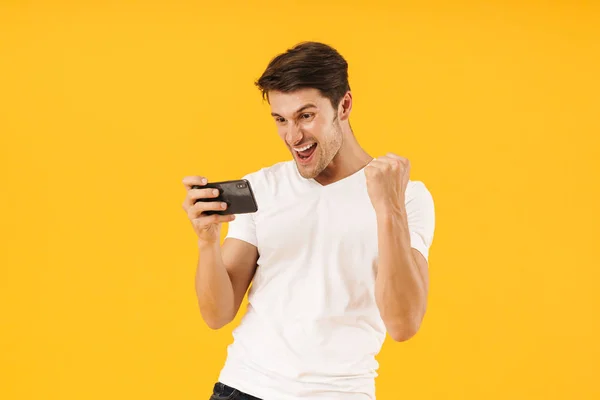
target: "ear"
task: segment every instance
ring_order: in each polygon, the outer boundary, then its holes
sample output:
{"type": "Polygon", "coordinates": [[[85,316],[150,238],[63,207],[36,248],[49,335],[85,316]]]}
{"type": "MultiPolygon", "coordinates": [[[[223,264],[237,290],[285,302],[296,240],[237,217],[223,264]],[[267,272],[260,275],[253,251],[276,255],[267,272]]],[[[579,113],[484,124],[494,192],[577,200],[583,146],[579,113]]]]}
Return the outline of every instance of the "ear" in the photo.
{"type": "Polygon", "coordinates": [[[348,91],[341,100],[339,105],[338,108],[338,116],[340,120],[347,120],[349,117],[352,107],[352,95],[350,91],[348,91]]]}

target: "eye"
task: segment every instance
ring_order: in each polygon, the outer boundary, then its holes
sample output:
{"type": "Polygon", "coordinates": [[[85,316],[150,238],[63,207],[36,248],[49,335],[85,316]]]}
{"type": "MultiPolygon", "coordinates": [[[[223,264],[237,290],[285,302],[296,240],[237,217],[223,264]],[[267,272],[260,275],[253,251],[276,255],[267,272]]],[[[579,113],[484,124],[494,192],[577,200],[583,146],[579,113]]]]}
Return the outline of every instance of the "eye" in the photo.
{"type": "Polygon", "coordinates": [[[303,113],[301,116],[302,119],[308,119],[312,118],[313,114],[309,113],[303,113]]]}
{"type": "Polygon", "coordinates": [[[276,117],[275,120],[277,123],[284,123],[285,121],[286,120],[282,117],[276,117]]]}

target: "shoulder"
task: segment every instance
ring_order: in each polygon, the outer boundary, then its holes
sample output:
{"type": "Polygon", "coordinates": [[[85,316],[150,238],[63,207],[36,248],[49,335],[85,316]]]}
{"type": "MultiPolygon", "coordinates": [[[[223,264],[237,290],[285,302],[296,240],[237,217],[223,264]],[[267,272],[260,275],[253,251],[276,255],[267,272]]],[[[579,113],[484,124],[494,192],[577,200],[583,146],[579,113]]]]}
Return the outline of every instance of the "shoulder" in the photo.
{"type": "Polygon", "coordinates": [[[433,198],[431,192],[424,182],[420,181],[409,181],[406,192],[405,204],[411,240],[411,246],[420,252],[425,257],[425,261],[429,259],[429,249],[432,244],[434,236],[436,221],[433,198]]]}
{"type": "Polygon", "coordinates": [[[422,181],[418,180],[409,180],[406,191],[407,197],[420,197],[418,196],[432,197],[431,191],[430,191],[428,186],[422,181]]]}
{"type": "Polygon", "coordinates": [[[416,180],[409,180],[406,191],[406,196],[405,200],[407,208],[416,209],[424,209],[433,212],[434,206],[434,201],[433,196],[430,190],[426,184],[422,181],[416,180]]]}
{"type": "Polygon", "coordinates": [[[246,174],[243,178],[249,181],[255,193],[259,196],[263,196],[272,195],[278,191],[278,186],[285,182],[290,182],[298,175],[293,161],[283,161],[246,174]]]}
{"type": "Polygon", "coordinates": [[[249,180],[252,184],[259,185],[263,185],[276,182],[280,179],[288,176],[294,173],[293,168],[294,166],[293,161],[283,161],[260,169],[246,174],[243,178],[249,180]]]}

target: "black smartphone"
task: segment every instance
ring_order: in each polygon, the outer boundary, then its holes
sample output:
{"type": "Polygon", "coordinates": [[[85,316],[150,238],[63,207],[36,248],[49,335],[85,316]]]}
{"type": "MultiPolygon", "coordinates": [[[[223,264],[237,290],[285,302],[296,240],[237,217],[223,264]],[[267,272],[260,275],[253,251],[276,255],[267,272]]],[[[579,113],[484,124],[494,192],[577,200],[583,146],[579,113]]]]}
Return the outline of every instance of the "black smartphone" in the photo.
{"type": "Polygon", "coordinates": [[[209,183],[203,186],[193,185],[191,189],[219,189],[219,197],[197,199],[195,203],[199,201],[210,202],[220,201],[227,203],[227,208],[221,211],[215,210],[210,210],[205,212],[206,215],[218,214],[222,215],[239,214],[253,213],[257,211],[258,207],[250,182],[244,178],[240,180],[235,180],[209,183]]]}

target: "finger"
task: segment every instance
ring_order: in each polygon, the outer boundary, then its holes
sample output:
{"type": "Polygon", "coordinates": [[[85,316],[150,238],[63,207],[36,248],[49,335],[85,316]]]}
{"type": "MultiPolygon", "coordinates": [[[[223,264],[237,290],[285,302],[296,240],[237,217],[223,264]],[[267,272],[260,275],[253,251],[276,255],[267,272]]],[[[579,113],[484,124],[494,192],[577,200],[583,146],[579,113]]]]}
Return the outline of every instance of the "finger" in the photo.
{"type": "Polygon", "coordinates": [[[219,196],[219,189],[211,189],[207,188],[205,189],[192,189],[188,190],[187,195],[183,203],[183,208],[187,210],[188,208],[193,207],[196,202],[200,199],[210,198],[214,198],[219,196]]]}
{"type": "Polygon", "coordinates": [[[372,178],[382,173],[385,169],[385,164],[382,162],[377,160],[373,160],[365,169],[365,173],[368,178],[372,178]]]}
{"type": "Polygon", "coordinates": [[[395,173],[402,169],[401,165],[402,165],[401,161],[395,158],[384,156],[373,161],[367,168],[367,174],[373,178],[376,176],[388,173],[390,172],[395,173]],[[368,170],[369,166],[373,168],[372,170],[368,170]]]}
{"type": "Polygon", "coordinates": [[[407,165],[409,162],[409,160],[407,158],[397,155],[393,153],[388,153],[387,156],[388,157],[392,159],[400,161],[403,164],[407,165]]]}
{"type": "Polygon", "coordinates": [[[371,164],[376,168],[381,170],[385,170],[391,167],[395,162],[395,161],[389,158],[383,157],[381,157],[377,159],[371,164]]]}
{"type": "Polygon", "coordinates": [[[386,156],[382,157],[382,161],[383,161],[388,164],[391,168],[395,170],[404,167],[408,166],[408,160],[405,158],[397,155],[393,153],[388,153],[386,156]]]}
{"type": "Polygon", "coordinates": [[[200,217],[204,212],[209,211],[224,211],[227,207],[226,203],[222,202],[199,202],[189,209],[189,215],[190,219],[194,219],[200,217]]]}
{"type": "Polygon", "coordinates": [[[199,225],[208,225],[213,224],[224,223],[233,221],[236,217],[234,214],[226,215],[213,214],[213,215],[206,216],[202,216],[198,218],[193,220],[193,222],[197,223],[199,225]]]}
{"type": "Polygon", "coordinates": [[[388,163],[391,162],[395,162],[401,158],[401,157],[396,155],[392,153],[388,153],[385,155],[380,157],[380,160],[388,163]]]}
{"type": "Polygon", "coordinates": [[[220,193],[218,189],[206,188],[203,189],[190,189],[187,196],[189,200],[193,203],[192,204],[196,202],[196,200],[201,199],[215,198],[219,196],[220,193]]]}
{"type": "Polygon", "coordinates": [[[199,200],[215,198],[219,196],[219,191],[216,189],[190,189],[184,203],[188,207],[192,207],[199,202],[199,200]]]}
{"type": "Polygon", "coordinates": [[[187,176],[183,178],[182,182],[186,189],[190,191],[191,187],[195,185],[202,186],[206,185],[208,181],[205,177],[201,176],[187,176]]]}
{"type": "Polygon", "coordinates": [[[379,168],[385,165],[386,163],[386,161],[385,160],[381,158],[376,158],[378,159],[374,159],[367,167],[371,166],[377,168],[379,168]]]}

